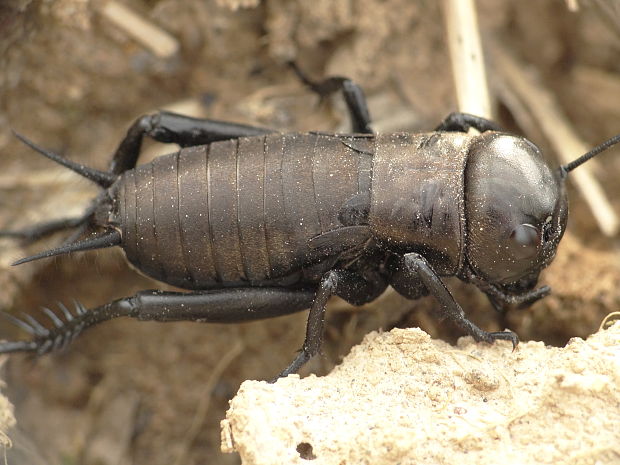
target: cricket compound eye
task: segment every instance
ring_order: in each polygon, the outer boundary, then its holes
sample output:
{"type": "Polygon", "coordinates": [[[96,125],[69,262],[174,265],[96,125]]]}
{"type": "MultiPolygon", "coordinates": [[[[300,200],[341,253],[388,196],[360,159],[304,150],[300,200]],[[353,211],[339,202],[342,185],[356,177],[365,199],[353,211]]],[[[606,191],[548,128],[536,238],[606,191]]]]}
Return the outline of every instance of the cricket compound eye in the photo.
{"type": "Polygon", "coordinates": [[[527,258],[535,256],[538,252],[538,248],[541,242],[541,233],[539,229],[530,224],[520,224],[511,231],[510,238],[514,255],[520,258],[527,258]]]}

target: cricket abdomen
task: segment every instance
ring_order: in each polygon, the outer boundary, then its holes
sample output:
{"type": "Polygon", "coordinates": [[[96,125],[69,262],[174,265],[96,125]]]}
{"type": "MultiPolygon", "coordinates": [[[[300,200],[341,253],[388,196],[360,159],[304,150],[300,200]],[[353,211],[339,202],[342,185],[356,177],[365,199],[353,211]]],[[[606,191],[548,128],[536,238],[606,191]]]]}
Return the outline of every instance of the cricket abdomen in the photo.
{"type": "Polygon", "coordinates": [[[203,289],[218,286],[258,285],[290,276],[316,260],[318,254],[307,244],[312,238],[341,227],[338,214],[343,204],[361,191],[369,191],[373,138],[359,138],[354,149],[343,142],[343,138],[318,134],[272,134],[185,148],[176,153],[160,157],[125,173],[114,187],[123,247],[130,262],[148,276],[186,289],[203,289]],[[368,152],[358,150],[360,144],[368,146],[368,152]]]}

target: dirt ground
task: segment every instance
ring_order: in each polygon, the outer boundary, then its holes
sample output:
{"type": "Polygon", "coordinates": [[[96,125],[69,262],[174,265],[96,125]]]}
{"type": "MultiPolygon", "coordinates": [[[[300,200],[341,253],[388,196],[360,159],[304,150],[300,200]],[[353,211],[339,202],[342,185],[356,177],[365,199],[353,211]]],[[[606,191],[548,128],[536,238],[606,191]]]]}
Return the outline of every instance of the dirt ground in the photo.
{"type": "MultiPolygon", "coordinates": [[[[179,51],[165,58],[129,35],[104,13],[108,2],[93,0],[4,0],[0,8],[0,227],[16,228],[44,219],[80,213],[94,193],[89,183],[59,169],[18,143],[10,134],[13,128],[44,146],[102,170],[130,123],[139,115],[164,107],[209,117],[289,130],[346,130],[347,121],[338,104],[321,106],[284,65],[292,57],[314,77],[337,74],[354,78],[366,91],[377,130],[429,130],[456,107],[443,23],[438,2],[401,0],[294,1],[286,0],[128,0],[123,3],[170,34],[179,51]]],[[[11,434],[14,446],[9,452],[10,464],[239,464],[239,457],[219,452],[219,422],[242,380],[270,378],[288,364],[304,337],[305,313],[269,321],[232,326],[189,323],[160,324],[118,320],[93,328],[63,352],[35,360],[15,355],[4,366],[5,392],[15,406],[18,427],[11,434]]],[[[479,7],[483,44],[500,44],[554,96],[580,136],[592,146],[620,131],[620,11],[615,1],[580,1],[578,12],[570,12],[564,2],[480,0],[479,7]]],[[[568,229],[556,259],[541,281],[552,286],[554,294],[526,310],[512,310],[502,322],[477,290],[449,280],[458,300],[473,320],[488,330],[513,329],[522,337],[560,346],[573,336],[585,337],[595,331],[606,314],[620,309],[620,255],[618,238],[604,238],[579,193],[570,187],[571,213],[568,229]]],[[[28,246],[4,239],[0,241],[0,310],[33,312],[40,306],[77,299],[88,307],[145,289],[164,287],[130,270],[119,250],[108,250],[10,267],[11,261],[62,241],[61,234],[48,241],[28,246]]],[[[301,371],[326,374],[370,329],[419,326],[433,336],[453,342],[461,333],[433,316],[437,305],[431,298],[412,303],[392,295],[359,311],[335,302],[329,313],[324,353],[301,371]]],[[[620,215],[620,157],[617,150],[599,158],[597,175],[616,211],[620,215]]],[[[495,106],[499,123],[532,139],[553,157],[543,133],[530,125],[519,125],[504,93],[495,106]]],[[[494,96],[503,83],[493,62],[488,63],[489,82],[494,96]]],[[[5,322],[0,322],[0,338],[25,337],[5,322]]],[[[146,144],[144,160],[155,155],[156,144],[146,144]]]]}
{"type": "Polygon", "coordinates": [[[620,464],[619,424],[620,420],[620,321],[614,325],[587,338],[573,338],[565,347],[552,347],[536,341],[522,342],[516,352],[507,357],[508,341],[484,347],[468,336],[459,339],[455,346],[433,338],[418,328],[396,328],[388,332],[370,332],[326,377],[290,375],[273,383],[250,380],[243,382],[223,422],[222,446],[239,452],[244,465],[304,465],[311,458],[313,465],[351,464],[398,465],[440,464],[495,465],[501,455],[503,463],[525,465],[620,464]]]}

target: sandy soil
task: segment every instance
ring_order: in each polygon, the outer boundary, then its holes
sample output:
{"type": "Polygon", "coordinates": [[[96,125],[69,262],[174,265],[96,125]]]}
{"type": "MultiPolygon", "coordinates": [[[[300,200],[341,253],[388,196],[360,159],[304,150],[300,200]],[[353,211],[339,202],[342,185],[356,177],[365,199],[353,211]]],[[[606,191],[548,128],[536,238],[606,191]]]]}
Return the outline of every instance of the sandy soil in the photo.
{"type": "MultiPolygon", "coordinates": [[[[106,2],[94,0],[7,0],[0,8],[0,226],[13,228],[82,211],[94,193],[90,185],[33,154],[11,136],[11,128],[71,158],[102,169],[128,126],[141,113],[171,106],[178,111],[288,130],[346,130],[346,118],[338,105],[319,105],[283,64],[293,57],[312,75],[342,74],[356,79],[367,91],[377,129],[428,130],[456,107],[440,9],[435,2],[399,0],[314,1],[238,1],[172,0],[124,2],[175,39],[180,52],[167,58],[159,57],[102,14],[106,2]]],[[[19,429],[13,431],[12,463],[149,464],[239,463],[238,456],[219,452],[219,423],[242,380],[270,378],[288,363],[304,337],[304,313],[271,321],[232,326],[183,323],[165,324],[113,321],[89,331],[64,352],[36,360],[15,356],[4,367],[5,391],[14,405],[19,429]]],[[[591,146],[620,131],[620,109],[614,96],[619,95],[620,14],[589,3],[573,14],[560,2],[480,0],[483,43],[501,43],[526,68],[539,76],[543,86],[555,96],[577,131],[591,146]]],[[[526,310],[513,310],[501,321],[478,291],[449,281],[459,301],[474,321],[490,331],[510,327],[523,338],[560,346],[574,336],[585,337],[596,330],[604,316],[620,307],[620,266],[618,240],[602,237],[581,197],[571,189],[571,215],[567,234],[552,265],[541,281],[554,287],[554,295],[526,310]]],[[[163,288],[130,270],[119,251],[109,250],[10,268],[10,261],[61,241],[61,236],[26,247],[11,240],[0,240],[0,308],[9,311],[29,310],[74,298],[91,307],[145,288],[163,288]]],[[[360,311],[335,302],[329,313],[324,353],[301,371],[327,374],[370,329],[419,326],[434,337],[453,342],[462,334],[433,317],[436,304],[431,298],[411,303],[392,295],[360,311]]],[[[616,211],[620,213],[620,158],[616,153],[599,160],[598,174],[616,211]]],[[[517,132],[524,133],[553,156],[540,130],[518,126],[506,101],[497,103],[498,122],[517,132]]],[[[0,337],[25,337],[8,325],[0,322],[0,337]]],[[[489,79],[494,90],[500,74],[489,61],[489,79]]],[[[155,144],[147,144],[143,161],[155,155],[155,144]]]]}

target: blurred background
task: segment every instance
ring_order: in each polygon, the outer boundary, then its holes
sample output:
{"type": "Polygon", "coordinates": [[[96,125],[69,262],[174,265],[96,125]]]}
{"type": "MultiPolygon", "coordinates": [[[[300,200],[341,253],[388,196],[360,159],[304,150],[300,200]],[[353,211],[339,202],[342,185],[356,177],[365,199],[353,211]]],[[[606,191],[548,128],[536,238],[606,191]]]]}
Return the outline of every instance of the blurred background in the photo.
{"type": "MultiPolygon", "coordinates": [[[[187,114],[271,127],[284,131],[348,131],[347,115],[338,99],[321,104],[296,78],[284,63],[293,58],[313,78],[340,74],[354,79],[365,89],[376,131],[427,131],[457,107],[441,2],[401,0],[142,0],[4,0],[0,5],[0,229],[16,229],[42,220],[80,214],[97,191],[88,183],[35,154],[11,136],[11,128],[70,158],[103,170],[129,125],[140,115],[164,108],[187,114]]],[[[35,360],[15,355],[3,367],[4,391],[15,406],[18,427],[13,429],[9,464],[95,465],[130,464],[236,464],[238,456],[219,453],[219,423],[240,383],[246,379],[270,379],[288,364],[303,341],[306,313],[241,325],[163,324],[116,320],[91,329],[62,352],[35,360]]],[[[590,148],[620,131],[620,3],[616,1],[479,0],[477,6],[495,119],[508,129],[532,139],[553,161],[554,153],[547,131],[522,102],[529,92],[514,88],[507,62],[532,79],[531,89],[553,100],[574,131],[590,148]]],[[[477,290],[449,279],[457,298],[472,320],[487,330],[514,329],[523,340],[533,339],[556,345],[595,332],[606,314],[620,309],[620,255],[618,238],[603,235],[582,195],[570,186],[571,213],[567,232],[554,263],[543,275],[542,283],[552,285],[553,295],[525,310],[514,309],[501,318],[477,290]]],[[[6,238],[0,241],[0,310],[29,312],[76,298],[89,308],[143,289],[166,288],[130,269],[120,250],[105,250],[10,267],[13,260],[59,243],[62,234],[29,246],[6,238]]],[[[391,293],[363,308],[352,308],[335,299],[329,310],[324,354],[305,366],[301,373],[326,374],[370,330],[418,326],[438,338],[454,341],[463,334],[435,317],[437,303],[429,298],[411,303],[391,293]]],[[[591,164],[616,213],[620,215],[620,157],[617,150],[591,164]]],[[[146,142],[141,162],[177,148],[146,142]]],[[[27,336],[0,320],[0,338],[27,336]]]]}

